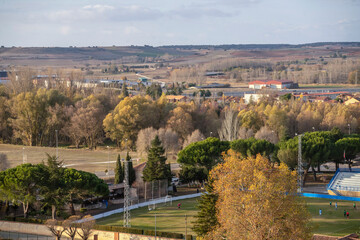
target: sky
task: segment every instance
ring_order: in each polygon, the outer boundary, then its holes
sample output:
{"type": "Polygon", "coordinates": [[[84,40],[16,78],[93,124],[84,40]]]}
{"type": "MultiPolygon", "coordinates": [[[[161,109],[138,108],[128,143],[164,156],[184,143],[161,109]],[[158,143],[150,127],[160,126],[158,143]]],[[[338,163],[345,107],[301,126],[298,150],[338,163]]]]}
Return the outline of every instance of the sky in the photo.
{"type": "Polygon", "coordinates": [[[171,45],[208,44],[212,45],[227,44],[274,44],[278,43],[297,44],[317,42],[360,41],[360,0],[186,0],[96,0],[0,0],[0,44],[7,47],[16,46],[28,47],[109,46],[149,45],[154,46],[171,45]]]}

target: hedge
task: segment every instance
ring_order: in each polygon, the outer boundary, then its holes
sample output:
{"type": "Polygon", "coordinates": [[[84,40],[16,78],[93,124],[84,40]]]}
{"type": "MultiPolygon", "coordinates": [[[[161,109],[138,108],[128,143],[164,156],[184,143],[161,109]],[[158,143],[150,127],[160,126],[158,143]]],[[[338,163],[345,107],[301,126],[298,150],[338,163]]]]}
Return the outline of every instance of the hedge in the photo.
{"type": "Polygon", "coordinates": [[[127,233],[143,235],[143,230],[141,229],[133,228],[129,228],[118,226],[113,226],[99,225],[95,225],[94,229],[108,231],[118,232],[127,233]]]}
{"type": "MultiPolygon", "coordinates": [[[[157,231],[156,232],[156,236],[162,237],[171,238],[183,239],[184,237],[184,235],[180,233],[163,232],[157,231]]],[[[144,235],[154,236],[155,235],[155,231],[153,230],[144,230],[144,235]]]]}
{"type": "Polygon", "coordinates": [[[44,220],[32,218],[15,217],[13,217],[5,216],[4,219],[8,221],[22,222],[27,223],[44,224],[45,222],[44,220]]]}

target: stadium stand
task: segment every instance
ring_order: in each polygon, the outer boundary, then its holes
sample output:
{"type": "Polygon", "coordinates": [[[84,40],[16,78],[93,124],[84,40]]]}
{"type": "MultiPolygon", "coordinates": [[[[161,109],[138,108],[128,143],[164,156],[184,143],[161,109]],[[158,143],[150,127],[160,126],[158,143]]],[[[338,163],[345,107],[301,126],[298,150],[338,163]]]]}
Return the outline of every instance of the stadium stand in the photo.
{"type": "Polygon", "coordinates": [[[339,168],[334,175],[327,187],[327,190],[330,195],[344,196],[353,197],[360,197],[360,169],[349,169],[339,168]]]}

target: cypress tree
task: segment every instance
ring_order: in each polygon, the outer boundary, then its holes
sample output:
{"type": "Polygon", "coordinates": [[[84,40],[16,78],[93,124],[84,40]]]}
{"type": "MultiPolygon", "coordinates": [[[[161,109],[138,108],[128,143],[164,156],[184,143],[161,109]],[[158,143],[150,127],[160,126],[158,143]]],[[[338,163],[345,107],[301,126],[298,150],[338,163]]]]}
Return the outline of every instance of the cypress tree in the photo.
{"type": "Polygon", "coordinates": [[[124,171],[122,167],[121,161],[120,154],[118,154],[116,165],[115,172],[115,179],[114,183],[117,184],[122,183],[124,180],[124,171]]]}
{"type": "Polygon", "coordinates": [[[129,96],[129,93],[126,86],[125,81],[125,79],[122,85],[122,89],[121,92],[123,98],[124,96],[124,98],[129,96]]]}
{"type": "Polygon", "coordinates": [[[171,180],[171,176],[170,165],[166,163],[166,158],[164,155],[165,151],[161,144],[161,141],[160,141],[158,136],[156,135],[154,140],[151,143],[151,147],[148,151],[148,160],[145,167],[143,171],[143,177],[144,181],[149,182],[153,181],[154,180],[159,180],[166,179],[171,180]]]}
{"type": "MultiPolygon", "coordinates": [[[[129,176],[129,185],[130,187],[135,180],[136,180],[136,176],[135,171],[133,167],[133,163],[132,163],[130,155],[129,157],[129,152],[127,152],[126,160],[125,164],[124,162],[125,165],[127,161],[128,166],[129,176]]],[[[125,166],[123,167],[124,171],[125,171],[125,166]]]]}
{"type": "Polygon", "coordinates": [[[208,183],[205,187],[207,193],[204,193],[198,201],[198,206],[196,207],[200,210],[199,211],[195,217],[197,219],[193,222],[193,225],[192,230],[198,234],[196,235],[203,237],[209,232],[216,228],[218,224],[216,213],[216,203],[218,198],[217,194],[214,193],[213,185],[213,180],[209,179],[208,183]]]}

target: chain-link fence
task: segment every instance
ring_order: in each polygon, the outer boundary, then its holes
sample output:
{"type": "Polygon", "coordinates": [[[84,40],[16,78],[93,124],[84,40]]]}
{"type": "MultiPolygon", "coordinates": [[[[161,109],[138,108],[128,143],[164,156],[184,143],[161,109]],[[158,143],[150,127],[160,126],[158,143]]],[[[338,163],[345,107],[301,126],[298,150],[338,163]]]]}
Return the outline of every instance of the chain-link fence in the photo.
{"type": "Polygon", "coordinates": [[[153,199],[164,197],[167,195],[168,195],[168,180],[166,179],[162,179],[164,180],[155,180],[151,182],[144,182],[138,185],[138,197],[146,200],[153,199]]]}

